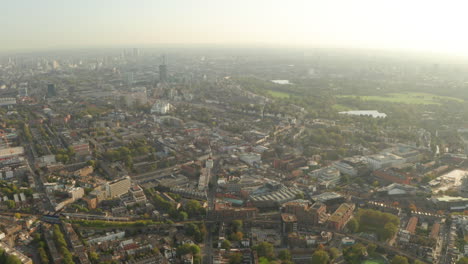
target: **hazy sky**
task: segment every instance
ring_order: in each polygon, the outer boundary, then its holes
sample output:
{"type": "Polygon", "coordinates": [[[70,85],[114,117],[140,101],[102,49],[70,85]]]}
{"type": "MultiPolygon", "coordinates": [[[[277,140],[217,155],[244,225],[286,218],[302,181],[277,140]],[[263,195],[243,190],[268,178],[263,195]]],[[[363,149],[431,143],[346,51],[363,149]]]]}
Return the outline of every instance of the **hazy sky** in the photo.
{"type": "Polygon", "coordinates": [[[421,0],[222,0],[0,0],[2,12],[0,19],[0,50],[59,48],[103,46],[134,46],[152,44],[171,43],[188,44],[193,43],[216,44],[253,44],[345,47],[407,49],[468,54],[467,14],[468,2],[463,0],[458,1],[450,0],[441,1],[421,0]]]}

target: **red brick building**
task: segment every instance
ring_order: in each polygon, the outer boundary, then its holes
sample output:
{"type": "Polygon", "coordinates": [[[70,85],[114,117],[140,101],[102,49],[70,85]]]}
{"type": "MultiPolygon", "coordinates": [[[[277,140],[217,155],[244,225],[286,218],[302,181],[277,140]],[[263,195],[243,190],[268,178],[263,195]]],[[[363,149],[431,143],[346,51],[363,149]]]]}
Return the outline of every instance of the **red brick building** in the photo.
{"type": "Polygon", "coordinates": [[[409,233],[414,234],[415,234],[416,229],[418,222],[418,218],[414,216],[410,218],[407,225],[406,229],[409,233]]]}
{"type": "Polygon", "coordinates": [[[378,170],[373,172],[373,175],[377,178],[389,183],[397,183],[410,185],[412,177],[407,173],[401,172],[400,172],[391,168],[387,168],[389,169],[378,170]]]}
{"type": "Polygon", "coordinates": [[[326,213],[326,206],[322,203],[319,202],[312,204],[306,201],[302,202],[303,201],[292,201],[284,204],[283,203],[284,213],[295,215],[297,219],[298,225],[303,226],[309,226],[318,224],[320,219],[322,215],[326,213]]]}
{"type": "Polygon", "coordinates": [[[353,216],[354,208],[355,210],[355,205],[351,203],[342,203],[338,208],[329,218],[327,223],[329,228],[331,228],[337,230],[341,230],[347,223],[351,218],[353,216]]]}
{"type": "Polygon", "coordinates": [[[237,208],[233,207],[228,203],[215,203],[214,210],[210,211],[209,219],[215,221],[220,221],[243,220],[247,220],[252,219],[256,217],[258,213],[258,209],[254,207],[247,207],[237,208]]]}

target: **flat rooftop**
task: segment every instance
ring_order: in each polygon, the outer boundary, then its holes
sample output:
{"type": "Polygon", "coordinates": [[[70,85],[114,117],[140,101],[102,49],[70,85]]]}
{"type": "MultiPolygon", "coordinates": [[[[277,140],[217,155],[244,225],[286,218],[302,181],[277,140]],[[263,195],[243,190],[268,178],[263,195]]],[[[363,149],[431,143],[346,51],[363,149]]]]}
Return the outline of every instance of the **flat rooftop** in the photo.
{"type": "Polygon", "coordinates": [[[22,147],[12,147],[10,148],[6,148],[0,149],[0,159],[2,158],[6,158],[11,156],[15,156],[24,154],[24,148],[22,147]]]}

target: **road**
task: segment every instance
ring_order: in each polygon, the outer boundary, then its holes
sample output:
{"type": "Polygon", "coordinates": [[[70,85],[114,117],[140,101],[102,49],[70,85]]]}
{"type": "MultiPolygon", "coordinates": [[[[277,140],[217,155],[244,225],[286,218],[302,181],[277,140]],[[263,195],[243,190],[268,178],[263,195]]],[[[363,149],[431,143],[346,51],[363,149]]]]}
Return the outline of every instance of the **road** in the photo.
{"type": "Polygon", "coordinates": [[[171,167],[170,167],[140,174],[135,175],[131,176],[132,180],[140,184],[155,180],[164,177],[168,176],[176,172],[180,169],[180,165],[176,165],[171,167]]]}
{"type": "MultiPolygon", "coordinates": [[[[205,226],[207,231],[205,238],[205,243],[203,249],[203,264],[211,264],[213,259],[213,236],[212,231],[216,224],[216,223],[205,222],[205,226]]],[[[216,191],[218,187],[217,183],[218,177],[217,179],[217,174],[219,171],[219,159],[214,159],[214,165],[213,167],[209,186],[211,186],[207,192],[207,199],[208,207],[207,214],[214,209],[214,206],[216,191]]],[[[207,217],[208,219],[208,214],[207,217]]]]}
{"type": "Polygon", "coordinates": [[[40,200],[40,205],[35,207],[37,208],[36,209],[47,211],[55,211],[55,210],[50,201],[46,193],[46,190],[44,186],[44,182],[46,182],[46,181],[43,176],[44,175],[37,174],[36,171],[31,168],[31,164],[35,165],[35,159],[33,153],[33,149],[32,145],[28,143],[29,144],[25,144],[25,152],[27,160],[27,166],[35,182],[35,185],[36,193],[40,193],[43,195],[43,199],[40,200]]]}

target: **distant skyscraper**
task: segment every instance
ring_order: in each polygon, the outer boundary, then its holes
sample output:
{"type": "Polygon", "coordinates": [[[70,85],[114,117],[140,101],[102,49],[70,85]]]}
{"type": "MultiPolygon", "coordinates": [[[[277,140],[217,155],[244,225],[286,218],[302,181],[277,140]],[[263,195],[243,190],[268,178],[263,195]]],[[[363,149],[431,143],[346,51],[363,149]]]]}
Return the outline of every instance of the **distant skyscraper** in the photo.
{"type": "Polygon", "coordinates": [[[126,73],[126,79],[127,85],[131,86],[132,84],[133,86],[134,80],[134,76],[133,72],[130,72],[126,73]]]}
{"type": "Polygon", "coordinates": [[[135,57],[135,58],[139,56],[139,49],[138,48],[134,48],[133,51],[133,57],[135,57]]]}
{"type": "Polygon", "coordinates": [[[48,98],[55,97],[57,95],[55,85],[53,84],[48,84],[47,89],[47,96],[48,98]]]}
{"type": "Polygon", "coordinates": [[[53,69],[55,70],[59,69],[60,65],[59,64],[55,59],[52,63],[53,69]]]}
{"type": "Polygon", "coordinates": [[[167,67],[165,59],[165,56],[163,56],[163,61],[161,65],[159,65],[159,72],[160,82],[162,83],[166,83],[167,81],[167,67]]]}

